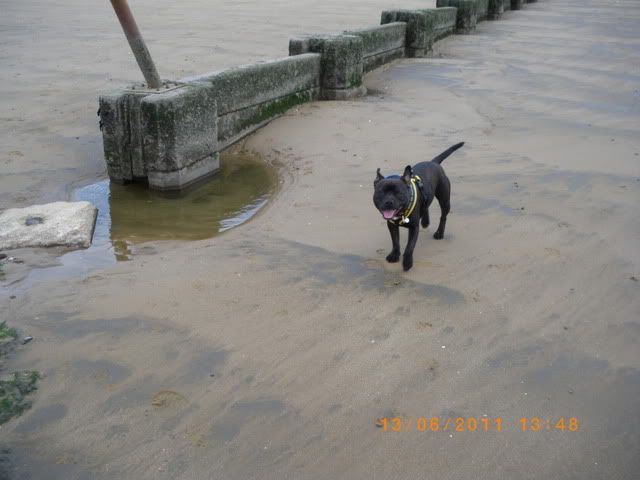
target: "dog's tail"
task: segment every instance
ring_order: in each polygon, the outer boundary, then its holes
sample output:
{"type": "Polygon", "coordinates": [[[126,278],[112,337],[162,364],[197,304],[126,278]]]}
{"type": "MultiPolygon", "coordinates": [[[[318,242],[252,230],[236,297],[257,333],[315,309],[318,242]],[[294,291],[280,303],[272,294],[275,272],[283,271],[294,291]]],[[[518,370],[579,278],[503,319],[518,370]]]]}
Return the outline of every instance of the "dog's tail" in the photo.
{"type": "Polygon", "coordinates": [[[464,141],[454,145],[449,148],[437,156],[432,159],[432,163],[433,162],[440,164],[449,156],[458,149],[462,147],[464,145],[464,141]]]}

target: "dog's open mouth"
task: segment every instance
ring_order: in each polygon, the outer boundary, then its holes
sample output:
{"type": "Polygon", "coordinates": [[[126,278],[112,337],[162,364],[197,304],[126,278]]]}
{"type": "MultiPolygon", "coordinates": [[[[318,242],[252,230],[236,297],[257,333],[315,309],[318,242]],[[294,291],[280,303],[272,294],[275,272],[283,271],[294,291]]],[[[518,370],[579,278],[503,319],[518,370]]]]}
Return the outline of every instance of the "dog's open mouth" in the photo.
{"type": "Polygon", "coordinates": [[[393,219],[396,215],[398,211],[396,210],[382,210],[381,212],[383,216],[384,219],[388,220],[393,219]]]}

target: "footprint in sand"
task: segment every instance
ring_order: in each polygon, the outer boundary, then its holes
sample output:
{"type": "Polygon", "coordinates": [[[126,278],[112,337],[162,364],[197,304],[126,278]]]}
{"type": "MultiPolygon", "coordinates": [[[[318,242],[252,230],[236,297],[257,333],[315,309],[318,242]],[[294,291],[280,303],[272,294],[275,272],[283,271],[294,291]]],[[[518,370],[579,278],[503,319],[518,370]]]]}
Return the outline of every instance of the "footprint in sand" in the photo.
{"type": "Polygon", "coordinates": [[[161,408],[178,407],[182,405],[187,401],[185,397],[178,393],[174,391],[166,390],[162,390],[155,394],[151,402],[151,405],[157,408],[161,408]]]}

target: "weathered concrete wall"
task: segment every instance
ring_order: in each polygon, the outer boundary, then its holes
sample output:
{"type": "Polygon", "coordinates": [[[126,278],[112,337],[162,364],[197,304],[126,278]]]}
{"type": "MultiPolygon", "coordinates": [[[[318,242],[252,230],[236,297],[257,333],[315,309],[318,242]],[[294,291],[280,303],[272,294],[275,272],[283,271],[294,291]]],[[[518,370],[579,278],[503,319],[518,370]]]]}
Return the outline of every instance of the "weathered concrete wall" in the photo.
{"type": "Polygon", "coordinates": [[[333,35],[310,35],[291,39],[287,58],[210,73],[171,82],[160,90],[151,91],[140,85],[102,96],[99,100],[105,159],[109,176],[115,182],[146,181],[154,189],[179,189],[216,171],[219,166],[218,152],[297,104],[321,98],[327,100],[346,99],[361,95],[366,91],[362,84],[363,74],[396,58],[425,56],[437,40],[453,33],[471,33],[480,19],[498,19],[505,10],[521,8],[525,0],[437,0],[437,9],[388,10],[381,13],[381,26],[333,35]]]}
{"type": "Polygon", "coordinates": [[[142,152],[149,185],[156,190],[169,190],[183,188],[200,179],[215,172],[219,167],[217,130],[216,119],[217,115],[216,98],[212,89],[199,85],[185,85],[185,86],[165,93],[148,95],[141,100],[142,152]]]}
{"type": "Polygon", "coordinates": [[[142,142],[140,120],[140,102],[148,93],[122,90],[99,96],[99,113],[101,118],[100,125],[103,134],[104,152],[108,175],[114,181],[120,183],[146,178],[146,170],[144,166],[142,151],[142,142]]]}
{"type": "Polygon", "coordinates": [[[449,35],[455,34],[457,23],[457,7],[443,7],[439,8],[426,10],[424,11],[433,17],[433,26],[432,43],[449,35]]]}
{"type": "Polygon", "coordinates": [[[320,82],[320,54],[306,54],[184,79],[167,91],[155,92],[139,87],[101,96],[99,102],[105,156],[109,177],[115,182],[148,181],[150,188],[161,190],[181,189],[196,181],[213,173],[219,168],[218,152],[295,105],[318,98],[320,82]]]}
{"type": "MultiPolygon", "coordinates": [[[[496,20],[500,18],[504,12],[504,6],[505,0],[488,0],[487,13],[487,20],[496,20]]],[[[511,0],[507,0],[508,3],[511,0]]]]}
{"type": "Polygon", "coordinates": [[[478,18],[477,9],[477,4],[476,0],[437,0],[437,7],[457,7],[456,33],[465,34],[469,34],[475,30],[478,18]]]}
{"type": "Polygon", "coordinates": [[[218,168],[216,124],[216,99],[201,87],[176,83],[172,88],[159,91],[151,91],[139,85],[126,90],[101,96],[99,100],[101,125],[107,170],[111,180],[120,183],[135,181],[148,181],[152,188],[161,189],[181,188],[202,176],[213,172],[218,168]]]}
{"type": "Polygon", "coordinates": [[[363,71],[367,72],[404,55],[407,24],[403,22],[395,22],[377,27],[353,31],[343,32],[347,35],[354,35],[362,38],[363,44],[363,71]]]}
{"type": "Polygon", "coordinates": [[[343,100],[364,94],[366,90],[362,85],[362,79],[364,71],[364,46],[363,37],[356,35],[341,34],[337,35],[312,35],[294,38],[289,41],[289,55],[296,56],[308,52],[314,52],[320,54],[320,63],[321,67],[320,76],[320,98],[327,100],[343,100]]]}
{"type": "Polygon", "coordinates": [[[318,98],[320,89],[320,54],[306,54],[262,63],[243,66],[226,70],[183,79],[184,83],[206,85],[216,100],[217,106],[217,121],[219,149],[224,148],[250,133],[293,106],[318,98]]]}
{"type": "Polygon", "coordinates": [[[488,10],[488,6],[489,0],[475,0],[476,2],[477,16],[477,21],[482,21],[487,19],[488,10]]]}
{"type": "Polygon", "coordinates": [[[424,12],[417,10],[388,10],[381,13],[381,25],[392,24],[399,22],[406,24],[405,33],[405,55],[408,57],[423,57],[430,47],[427,40],[427,32],[431,30],[428,24],[427,16],[424,12]]]}
{"type": "Polygon", "coordinates": [[[387,24],[394,22],[402,22],[406,23],[405,53],[407,57],[421,57],[430,51],[435,41],[448,35],[455,33],[456,27],[456,8],[448,7],[443,8],[414,10],[391,10],[383,11],[381,17],[381,24],[387,24]]]}

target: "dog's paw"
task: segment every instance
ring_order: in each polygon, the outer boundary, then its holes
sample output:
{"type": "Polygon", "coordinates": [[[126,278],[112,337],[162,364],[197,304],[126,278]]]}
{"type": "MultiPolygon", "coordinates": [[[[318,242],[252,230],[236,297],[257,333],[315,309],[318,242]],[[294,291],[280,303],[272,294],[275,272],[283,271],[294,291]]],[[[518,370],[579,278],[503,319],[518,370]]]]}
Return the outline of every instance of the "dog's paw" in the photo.
{"type": "Polygon", "coordinates": [[[403,270],[406,271],[410,270],[412,268],[413,264],[413,260],[412,256],[406,256],[406,254],[403,258],[403,270]]]}
{"type": "Polygon", "coordinates": [[[433,236],[433,238],[438,240],[443,238],[444,234],[442,233],[444,232],[436,231],[433,236]]]}
{"type": "Polygon", "coordinates": [[[398,252],[392,251],[386,258],[387,262],[391,263],[395,263],[399,261],[400,255],[400,253],[398,252]]]}

